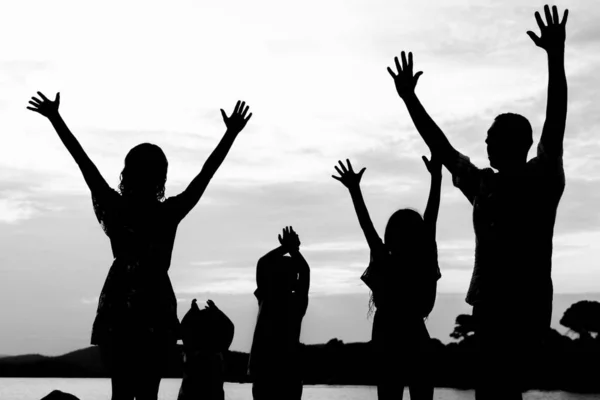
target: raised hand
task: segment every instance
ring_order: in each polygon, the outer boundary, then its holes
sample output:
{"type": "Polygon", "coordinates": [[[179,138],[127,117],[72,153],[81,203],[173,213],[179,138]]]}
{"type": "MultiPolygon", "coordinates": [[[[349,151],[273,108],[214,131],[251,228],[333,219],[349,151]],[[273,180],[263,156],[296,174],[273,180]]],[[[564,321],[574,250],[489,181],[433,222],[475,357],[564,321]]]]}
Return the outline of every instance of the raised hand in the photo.
{"type": "Polygon", "coordinates": [[[300,242],[299,237],[291,226],[283,228],[283,234],[278,235],[278,238],[281,245],[289,251],[298,250],[300,246],[300,242]]]}
{"type": "Polygon", "coordinates": [[[543,20],[539,13],[540,12],[535,12],[535,17],[541,32],[541,38],[531,31],[526,32],[535,44],[535,45],[544,49],[548,52],[555,51],[553,50],[563,51],[566,36],[565,27],[568,17],[568,9],[565,9],[563,16],[562,22],[559,21],[559,16],[557,6],[552,6],[552,14],[548,5],[545,5],[544,10],[547,22],[546,26],[543,20]]]}
{"type": "Polygon", "coordinates": [[[209,310],[213,310],[218,309],[214,302],[213,301],[209,299],[206,303],[205,309],[209,310]]]}
{"type": "Polygon", "coordinates": [[[44,116],[48,118],[58,115],[58,111],[60,100],[60,93],[57,93],[54,101],[49,100],[44,94],[38,91],[37,93],[41,98],[41,100],[36,97],[32,97],[28,104],[32,105],[26,108],[32,111],[37,112],[44,116]]]}
{"type": "Polygon", "coordinates": [[[345,186],[349,189],[354,189],[359,187],[362,176],[366,168],[362,168],[358,173],[355,173],[349,160],[347,158],[347,169],[341,161],[338,161],[341,169],[335,166],[336,171],[339,173],[339,177],[332,175],[333,178],[341,182],[345,186]]]}
{"type": "Polygon", "coordinates": [[[236,134],[242,131],[246,124],[252,116],[252,112],[246,116],[250,106],[246,106],[245,102],[238,101],[232,114],[228,117],[223,109],[220,109],[222,116],[228,131],[236,133],[236,134]]]}
{"type": "Polygon", "coordinates": [[[442,165],[438,158],[432,155],[431,160],[427,159],[427,157],[426,156],[422,156],[422,158],[426,166],[427,170],[428,170],[432,177],[441,177],[442,173],[442,165]]]}
{"type": "Polygon", "coordinates": [[[395,86],[398,94],[401,98],[413,94],[418,80],[423,73],[422,70],[413,75],[413,60],[412,53],[409,52],[407,61],[405,52],[401,52],[402,63],[401,67],[397,56],[394,59],[397,70],[396,74],[390,67],[386,68],[394,80],[395,86]]]}

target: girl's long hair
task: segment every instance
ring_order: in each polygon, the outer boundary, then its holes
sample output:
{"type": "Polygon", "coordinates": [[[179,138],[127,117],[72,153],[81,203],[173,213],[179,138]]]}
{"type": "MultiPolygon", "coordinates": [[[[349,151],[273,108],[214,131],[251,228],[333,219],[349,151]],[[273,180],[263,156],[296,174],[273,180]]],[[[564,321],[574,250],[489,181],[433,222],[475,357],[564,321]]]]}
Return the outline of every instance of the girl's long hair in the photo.
{"type": "Polygon", "coordinates": [[[149,198],[160,201],[164,200],[168,163],[165,155],[161,148],[153,144],[147,143],[143,143],[136,146],[130,150],[125,159],[125,164],[120,176],[119,190],[123,196],[149,198]]]}
{"type": "MultiPolygon", "coordinates": [[[[393,213],[386,226],[384,237],[384,246],[389,252],[388,263],[376,266],[379,279],[390,282],[398,282],[403,280],[410,279],[412,284],[417,286],[417,294],[424,289],[418,286],[426,285],[437,279],[438,270],[437,251],[434,237],[429,233],[422,217],[418,211],[408,208],[404,208],[393,213]]],[[[371,291],[369,303],[369,317],[373,312],[376,306],[376,294],[371,291]]],[[[428,317],[428,310],[424,317],[428,317]]]]}

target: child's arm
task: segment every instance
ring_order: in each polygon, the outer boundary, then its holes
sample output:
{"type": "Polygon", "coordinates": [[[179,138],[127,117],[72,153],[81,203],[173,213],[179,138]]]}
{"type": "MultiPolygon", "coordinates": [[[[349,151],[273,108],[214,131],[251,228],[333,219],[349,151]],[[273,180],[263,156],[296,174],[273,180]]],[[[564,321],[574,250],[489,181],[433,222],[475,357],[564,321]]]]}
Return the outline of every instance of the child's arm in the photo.
{"type": "Polygon", "coordinates": [[[432,235],[434,240],[436,236],[436,228],[438,215],[439,211],[441,190],[442,175],[442,171],[441,169],[442,165],[437,157],[433,154],[431,160],[428,160],[424,155],[422,158],[431,176],[431,182],[429,196],[424,215],[424,221],[427,228],[432,235]]]}
{"type": "Polygon", "coordinates": [[[52,124],[59,137],[79,167],[86,183],[94,196],[102,196],[108,192],[110,188],[97,168],[85,152],[83,148],[69,129],[59,113],[60,95],[61,94],[57,93],[54,101],[49,100],[41,92],[37,92],[41,99],[33,96],[29,102],[30,105],[27,109],[37,112],[47,118],[52,124]]]}
{"type": "Polygon", "coordinates": [[[286,254],[298,249],[300,244],[297,236],[290,227],[283,228],[283,234],[278,235],[280,246],[274,249],[259,259],[257,266],[256,277],[258,293],[267,293],[269,276],[269,269],[273,267],[277,260],[286,254]]]}
{"type": "Polygon", "coordinates": [[[223,109],[220,110],[227,129],[221,140],[206,161],[200,172],[180,195],[176,196],[179,199],[177,203],[177,214],[181,220],[199,201],[210,181],[224,160],[233,144],[238,134],[242,131],[253,114],[247,114],[249,107],[243,102],[238,101],[231,116],[228,117],[223,109]]]}
{"type": "Polygon", "coordinates": [[[353,170],[350,161],[347,160],[348,167],[346,168],[342,162],[338,161],[341,169],[336,166],[335,169],[340,175],[339,177],[331,175],[333,178],[339,181],[347,187],[350,193],[359,222],[365,236],[368,244],[371,249],[375,249],[382,243],[376,231],[372,222],[362,195],[360,187],[360,182],[362,175],[366,169],[365,167],[356,174],[353,170]]]}
{"type": "Polygon", "coordinates": [[[305,259],[300,252],[298,248],[289,252],[291,257],[295,260],[298,266],[299,278],[299,283],[297,293],[307,298],[310,286],[310,268],[308,264],[305,259]]]}

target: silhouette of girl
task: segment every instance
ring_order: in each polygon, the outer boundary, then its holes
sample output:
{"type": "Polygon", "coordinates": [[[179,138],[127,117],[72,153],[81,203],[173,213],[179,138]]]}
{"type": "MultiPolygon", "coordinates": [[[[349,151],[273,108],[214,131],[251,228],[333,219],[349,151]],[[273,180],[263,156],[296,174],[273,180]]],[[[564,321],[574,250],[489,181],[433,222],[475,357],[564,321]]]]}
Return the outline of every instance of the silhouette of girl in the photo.
{"type": "Polygon", "coordinates": [[[299,250],[300,242],[297,234],[290,227],[283,230],[283,235],[279,235],[280,246],[269,252],[258,261],[256,274],[257,286],[255,294],[259,304],[259,311],[250,354],[248,372],[252,379],[253,385],[252,391],[254,400],[300,400],[303,389],[301,371],[300,342],[301,324],[308,305],[308,294],[310,282],[310,268],[299,250]]]}
{"type": "Polygon", "coordinates": [[[349,189],[359,221],[371,251],[371,262],[361,278],[371,290],[369,312],[376,308],[373,325],[372,340],[378,365],[378,400],[402,399],[404,386],[408,385],[412,400],[431,400],[433,396],[433,386],[429,379],[428,351],[430,338],[424,321],[433,308],[436,295],[437,281],[441,276],[438,266],[435,237],[437,216],[439,208],[441,184],[441,164],[434,160],[430,161],[422,157],[432,177],[429,198],[424,218],[416,211],[409,209],[400,209],[391,216],[387,224],[383,243],[378,235],[369,216],[360,188],[360,181],[365,168],[355,174],[348,159],[347,167],[339,160],[340,168],[334,167],[340,176],[333,176],[349,189]]]}
{"type": "Polygon", "coordinates": [[[226,156],[235,139],[251,117],[245,104],[238,101],[230,118],[221,110],[227,129],[221,141],[207,160],[201,171],[181,194],[165,199],[164,194],[168,162],[162,150],[156,145],[144,143],[133,148],[126,156],[118,192],[110,188],[100,173],[66,125],[59,113],[60,93],[53,102],[37,91],[40,98],[32,97],[27,108],[48,118],[65,146],[78,165],[91,192],[95,214],[110,241],[114,259],[101,293],[92,332],[91,343],[99,346],[103,361],[111,377],[112,400],[156,400],[160,383],[169,355],[181,334],[176,311],[176,299],[168,274],[176,231],[179,223],[198,202],[212,177],[226,156]]]}

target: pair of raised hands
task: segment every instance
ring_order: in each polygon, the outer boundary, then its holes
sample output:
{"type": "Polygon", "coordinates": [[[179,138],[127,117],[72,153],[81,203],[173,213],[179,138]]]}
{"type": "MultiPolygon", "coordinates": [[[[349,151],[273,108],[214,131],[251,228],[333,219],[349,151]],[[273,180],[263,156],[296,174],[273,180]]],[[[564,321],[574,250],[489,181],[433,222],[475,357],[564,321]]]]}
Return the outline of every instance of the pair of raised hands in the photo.
{"type": "Polygon", "coordinates": [[[297,251],[299,248],[301,243],[298,235],[291,226],[284,228],[282,234],[278,235],[278,239],[282,247],[289,252],[292,251],[297,251]]]}
{"type": "MultiPolygon", "coordinates": [[[[232,114],[228,117],[223,109],[220,109],[222,116],[228,132],[236,134],[242,131],[251,117],[252,113],[248,114],[249,108],[244,101],[238,101],[232,114]]],[[[27,108],[44,116],[50,119],[59,116],[60,93],[57,93],[54,101],[50,100],[42,93],[38,91],[37,93],[39,97],[32,97],[27,108]]]]}
{"type": "MultiPolygon", "coordinates": [[[[545,5],[544,10],[547,23],[545,24],[539,12],[535,12],[535,18],[541,32],[541,36],[537,36],[533,31],[528,31],[527,33],[535,45],[547,51],[549,55],[558,52],[564,52],[564,47],[566,35],[565,28],[568,17],[568,10],[564,11],[562,22],[560,21],[557,7],[553,5],[551,13],[549,6],[545,5]]],[[[394,59],[397,72],[388,67],[387,70],[394,80],[395,85],[398,95],[403,98],[413,94],[418,80],[423,73],[422,71],[413,74],[413,57],[410,51],[407,59],[406,54],[403,50],[401,53],[402,66],[396,56],[394,59]]]]}
{"type": "MultiPolygon", "coordinates": [[[[340,161],[338,161],[339,167],[335,165],[335,169],[340,176],[331,175],[333,178],[339,181],[349,189],[357,188],[359,186],[362,176],[366,169],[364,167],[357,173],[355,173],[349,160],[347,158],[347,167],[340,161]]],[[[427,169],[433,178],[441,177],[441,167],[442,165],[437,158],[432,156],[431,161],[424,156],[422,157],[427,169]]]]}

